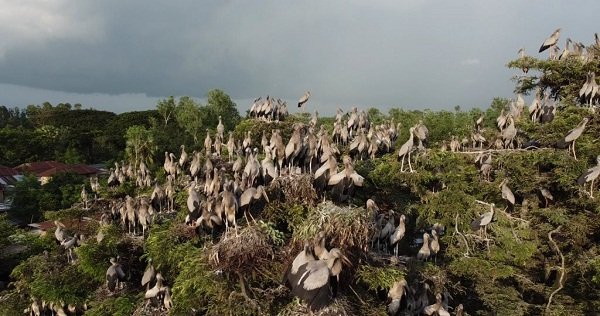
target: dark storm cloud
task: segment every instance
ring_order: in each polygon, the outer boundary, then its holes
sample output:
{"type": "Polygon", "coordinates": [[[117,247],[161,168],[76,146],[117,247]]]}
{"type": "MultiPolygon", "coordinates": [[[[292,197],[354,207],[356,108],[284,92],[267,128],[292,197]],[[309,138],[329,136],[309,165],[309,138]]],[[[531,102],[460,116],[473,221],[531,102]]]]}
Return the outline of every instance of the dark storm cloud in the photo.
{"type": "MultiPolygon", "coordinates": [[[[384,1],[380,2],[342,1],[285,2],[281,1],[174,1],[167,5],[152,1],[55,1],[51,3],[31,1],[0,1],[5,13],[0,13],[0,35],[4,39],[0,46],[0,62],[1,104],[20,105],[40,102],[31,99],[22,91],[59,91],[51,95],[59,100],[62,92],[66,102],[76,103],[93,95],[107,109],[115,111],[124,104],[151,102],[147,107],[153,107],[157,98],[170,95],[190,95],[202,98],[209,89],[220,88],[242,103],[259,95],[272,94],[292,101],[311,89],[313,105],[322,105],[324,113],[331,113],[336,105],[378,106],[384,109],[394,106],[437,109],[441,108],[486,106],[494,96],[511,96],[513,83],[509,80],[513,73],[504,66],[522,46],[534,57],[541,42],[557,27],[562,26],[564,35],[588,44],[597,30],[587,15],[596,10],[581,11],[568,2],[550,7],[543,1],[515,1],[497,3],[488,1],[384,1]],[[14,85],[47,90],[8,89],[14,85]]],[[[587,1],[588,6],[600,9],[600,5],[593,1],[587,1]]]]}

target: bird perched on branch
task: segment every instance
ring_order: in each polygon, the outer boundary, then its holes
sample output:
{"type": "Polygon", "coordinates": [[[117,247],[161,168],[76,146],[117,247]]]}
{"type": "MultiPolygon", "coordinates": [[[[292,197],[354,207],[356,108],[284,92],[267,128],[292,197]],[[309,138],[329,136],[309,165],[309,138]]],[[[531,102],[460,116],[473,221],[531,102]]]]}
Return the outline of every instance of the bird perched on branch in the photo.
{"type": "Polygon", "coordinates": [[[481,234],[482,232],[486,239],[487,237],[487,227],[491,222],[493,218],[495,210],[495,206],[492,202],[492,204],[490,204],[490,211],[483,214],[478,218],[474,220],[471,224],[471,228],[475,231],[477,231],[481,234]]]}
{"type": "Polygon", "coordinates": [[[593,188],[594,182],[598,177],[600,174],[600,155],[598,155],[596,159],[597,163],[597,165],[588,169],[578,178],[577,183],[580,185],[584,185],[584,191],[585,189],[585,183],[590,182],[590,197],[593,198],[593,188]]]}
{"type": "Polygon", "coordinates": [[[575,160],[577,160],[575,149],[575,142],[582,134],[585,129],[587,123],[588,123],[589,119],[587,117],[582,119],[582,120],[574,129],[570,130],[566,136],[557,142],[556,146],[559,148],[563,148],[568,147],[569,153],[572,151],[575,160]]]}

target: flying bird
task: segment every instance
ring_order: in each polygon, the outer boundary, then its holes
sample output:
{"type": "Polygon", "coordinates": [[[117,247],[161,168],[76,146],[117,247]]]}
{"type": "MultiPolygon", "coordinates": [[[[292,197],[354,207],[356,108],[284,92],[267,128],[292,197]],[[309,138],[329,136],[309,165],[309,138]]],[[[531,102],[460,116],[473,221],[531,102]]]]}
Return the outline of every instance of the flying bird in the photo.
{"type": "Polygon", "coordinates": [[[306,91],[304,95],[298,100],[298,107],[302,107],[309,99],[310,95],[311,97],[310,91],[306,91]]]}
{"type": "Polygon", "coordinates": [[[540,53],[549,48],[553,46],[558,42],[560,35],[561,28],[557,28],[551,35],[551,36],[546,39],[541,46],[539,50],[539,54],[540,53]]]}

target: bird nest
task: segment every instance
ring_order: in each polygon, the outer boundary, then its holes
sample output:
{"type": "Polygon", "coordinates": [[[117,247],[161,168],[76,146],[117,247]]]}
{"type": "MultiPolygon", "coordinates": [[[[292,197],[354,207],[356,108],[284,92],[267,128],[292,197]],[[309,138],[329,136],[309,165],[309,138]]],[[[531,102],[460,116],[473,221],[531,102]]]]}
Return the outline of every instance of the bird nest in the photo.
{"type": "Polygon", "coordinates": [[[303,225],[294,230],[293,242],[299,250],[305,240],[313,240],[319,232],[324,232],[327,240],[332,247],[337,247],[344,251],[352,248],[356,250],[361,250],[365,253],[367,252],[373,224],[373,212],[367,211],[364,207],[338,206],[329,201],[327,201],[317,205],[315,209],[310,212],[306,221],[304,221],[303,225]]]}
{"type": "Polygon", "coordinates": [[[311,175],[305,174],[294,175],[278,177],[271,182],[267,189],[270,197],[284,201],[288,203],[295,203],[313,206],[318,197],[313,185],[313,179],[311,175]]]}
{"type": "Polygon", "coordinates": [[[211,263],[215,269],[225,272],[250,273],[273,260],[275,254],[272,246],[266,233],[260,229],[258,225],[250,225],[239,230],[239,236],[236,236],[233,229],[228,233],[217,243],[212,248],[210,252],[211,263]]]}
{"type": "MultiPolygon", "coordinates": [[[[358,312],[351,303],[346,297],[338,297],[328,306],[322,309],[317,312],[313,312],[313,316],[338,316],[357,315],[358,312]]],[[[304,304],[299,304],[295,301],[290,302],[282,311],[277,314],[280,316],[304,316],[310,314],[308,307],[304,304]]]]}

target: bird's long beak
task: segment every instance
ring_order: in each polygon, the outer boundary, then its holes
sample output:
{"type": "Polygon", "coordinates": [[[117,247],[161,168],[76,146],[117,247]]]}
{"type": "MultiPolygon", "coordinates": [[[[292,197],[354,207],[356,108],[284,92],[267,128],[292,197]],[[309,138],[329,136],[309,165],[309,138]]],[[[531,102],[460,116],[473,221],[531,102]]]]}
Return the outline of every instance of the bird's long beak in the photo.
{"type": "Polygon", "coordinates": [[[342,262],[348,266],[352,266],[352,262],[344,255],[341,255],[342,262]]]}

